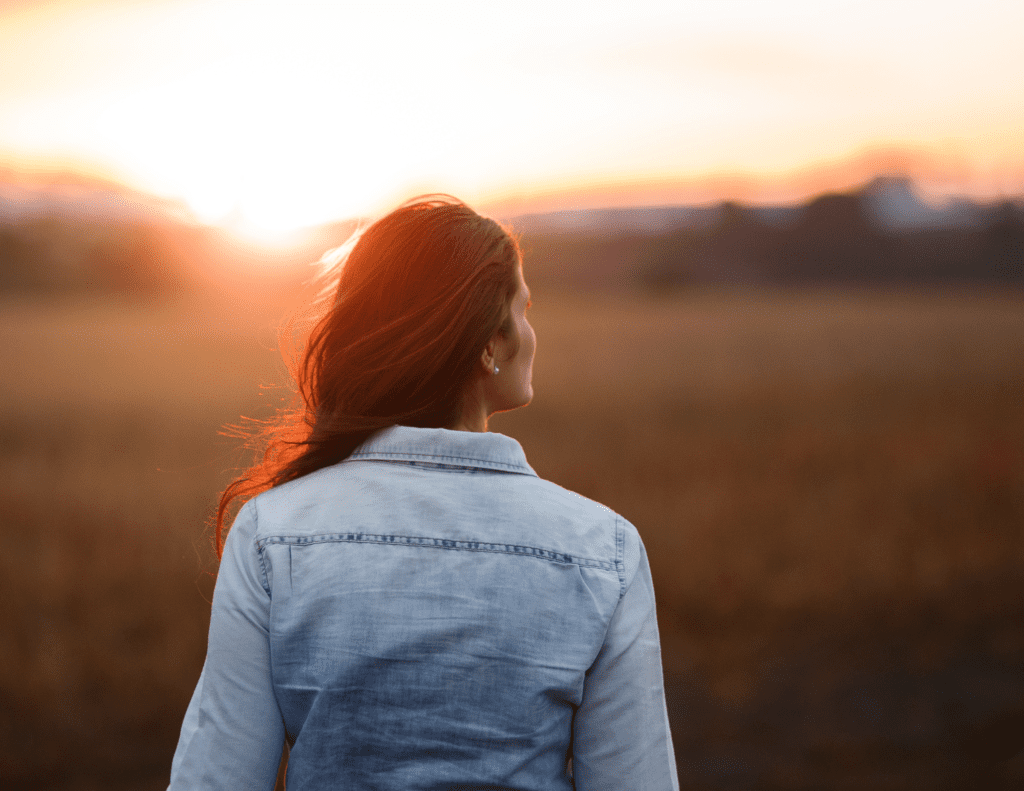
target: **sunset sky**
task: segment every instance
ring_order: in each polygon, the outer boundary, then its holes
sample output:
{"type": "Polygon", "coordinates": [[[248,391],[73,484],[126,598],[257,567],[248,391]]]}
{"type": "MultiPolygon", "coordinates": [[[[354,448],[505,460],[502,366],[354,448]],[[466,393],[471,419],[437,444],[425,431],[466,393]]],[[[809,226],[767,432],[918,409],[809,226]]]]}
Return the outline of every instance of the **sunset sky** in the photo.
{"type": "Polygon", "coordinates": [[[855,0],[674,0],[670,2],[549,0],[360,3],[248,0],[21,0],[0,4],[0,163],[23,170],[68,166],[120,179],[140,189],[185,201],[201,220],[269,232],[382,209],[420,191],[447,191],[481,205],[510,209],[681,202],[729,197],[751,200],[790,200],[820,189],[849,187],[879,171],[908,168],[931,193],[990,197],[1024,194],[1024,4],[1016,0],[855,0]]]}

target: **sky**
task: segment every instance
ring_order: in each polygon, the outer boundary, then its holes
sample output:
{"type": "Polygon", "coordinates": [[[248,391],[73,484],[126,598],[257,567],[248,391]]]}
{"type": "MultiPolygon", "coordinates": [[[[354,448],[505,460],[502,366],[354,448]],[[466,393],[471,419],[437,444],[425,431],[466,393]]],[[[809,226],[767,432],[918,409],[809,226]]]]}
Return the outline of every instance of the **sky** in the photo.
{"type": "Polygon", "coordinates": [[[350,3],[345,0],[0,0],[0,163],[23,170],[67,168],[114,178],[141,190],[184,202],[198,218],[258,235],[385,209],[418,192],[449,192],[484,208],[525,209],[678,203],[727,198],[764,202],[794,200],[824,189],[846,189],[880,171],[909,171],[930,195],[964,194],[984,198],[1024,195],[1024,46],[1024,4],[1016,0],[855,0],[634,0],[550,0],[350,3]]]}

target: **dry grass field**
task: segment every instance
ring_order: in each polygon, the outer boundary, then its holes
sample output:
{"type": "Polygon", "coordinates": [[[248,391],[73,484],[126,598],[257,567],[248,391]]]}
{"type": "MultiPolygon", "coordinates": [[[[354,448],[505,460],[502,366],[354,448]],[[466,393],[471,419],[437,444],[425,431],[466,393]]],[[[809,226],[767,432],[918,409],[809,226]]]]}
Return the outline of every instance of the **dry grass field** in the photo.
{"type": "MultiPolygon", "coordinates": [[[[741,293],[697,294],[654,300],[538,295],[532,318],[538,334],[534,405],[494,419],[492,429],[518,437],[539,474],[610,505],[638,525],[654,569],[675,739],[683,788],[860,789],[1016,788],[1024,784],[1024,296],[1017,294],[741,293]]],[[[95,300],[70,303],[2,303],[0,315],[0,782],[5,789],[157,789],[165,786],[178,726],[201,665],[214,567],[207,522],[217,494],[244,457],[217,429],[243,415],[267,416],[286,393],[274,336],[281,308],[202,301],[147,304],[95,300]]]]}

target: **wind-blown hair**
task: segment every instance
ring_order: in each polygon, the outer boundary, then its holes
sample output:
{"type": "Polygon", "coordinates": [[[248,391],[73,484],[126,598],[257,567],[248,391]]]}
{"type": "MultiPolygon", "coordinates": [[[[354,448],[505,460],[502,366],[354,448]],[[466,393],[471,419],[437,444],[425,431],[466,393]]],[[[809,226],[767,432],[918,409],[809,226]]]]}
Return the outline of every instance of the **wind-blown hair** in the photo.
{"type": "Polygon", "coordinates": [[[248,439],[257,452],[257,462],[224,489],[216,515],[215,543],[218,556],[223,552],[225,518],[232,503],[344,460],[375,431],[390,426],[449,427],[461,416],[463,394],[487,343],[499,332],[513,332],[509,306],[518,289],[519,247],[515,239],[494,220],[484,218],[450,195],[429,195],[413,199],[368,227],[337,254],[338,284],[326,313],[313,328],[296,361],[290,365],[297,391],[295,406],[248,439]]]}

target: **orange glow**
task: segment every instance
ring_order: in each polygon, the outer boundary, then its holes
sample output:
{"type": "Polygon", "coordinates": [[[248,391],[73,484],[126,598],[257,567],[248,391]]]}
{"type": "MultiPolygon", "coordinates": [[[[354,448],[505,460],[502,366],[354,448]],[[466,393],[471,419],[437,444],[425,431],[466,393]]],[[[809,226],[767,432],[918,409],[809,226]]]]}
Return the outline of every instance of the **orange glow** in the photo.
{"type": "Polygon", "coordinates": [[[769,9],[707,1],[646,3],[636,7],[595,1],[584,18],[569,0],[522,0],[514,4],[389,4],[387,10],[305,0],[50,0],[0,14],[0,159],[72,162],[162,196],[184,200],[198,218],[261,241],[326,220],[379,211],[416,192],[449,191],[481,206],[669,203],[730,197],[745,200],[794,200],[817,190],[848,187],[894,165],[923,179],[924,190],[984,197],[1023,193],[1024,57],[1014,32],[1024,28],[1024,5],[984,0],[958,10],[929,7],[926,26],[915,9],[872,0],[824,11],[812,0],[780,0],[769,9]]]}

